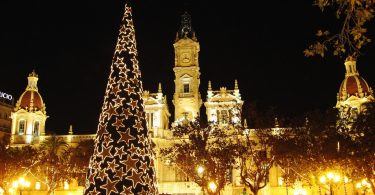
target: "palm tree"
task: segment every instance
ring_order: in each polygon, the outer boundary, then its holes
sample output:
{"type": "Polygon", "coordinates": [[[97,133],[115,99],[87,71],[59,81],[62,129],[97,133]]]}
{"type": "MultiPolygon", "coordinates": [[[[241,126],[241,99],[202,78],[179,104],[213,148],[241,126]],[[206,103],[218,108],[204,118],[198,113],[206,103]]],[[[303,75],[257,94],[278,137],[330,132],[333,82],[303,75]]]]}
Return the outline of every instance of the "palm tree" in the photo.
{"type": "Polygon", "coordinates": [[[42,181],[44,183],[48,186],[48,194],[54,194],[55,189],[57,188],[59,183],[69,180],[70,170],[69,172],[68,160],[67,156],[69,156],[68,144],[62,138],[55,135],[51,135],[53,136],[47,138],[44,142],[41,143],[40,152],[40,160],[38,164],[35,168],[37,169],[35,173],[41,177],[38,178],[43,178],[42,181]]]}

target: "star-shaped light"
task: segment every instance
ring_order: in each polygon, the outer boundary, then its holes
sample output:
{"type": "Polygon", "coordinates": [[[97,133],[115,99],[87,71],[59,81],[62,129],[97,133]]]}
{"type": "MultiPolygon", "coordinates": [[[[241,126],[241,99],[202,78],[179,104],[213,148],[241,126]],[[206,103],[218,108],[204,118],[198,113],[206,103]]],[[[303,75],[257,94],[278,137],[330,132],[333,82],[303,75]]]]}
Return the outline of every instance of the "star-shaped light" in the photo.
{"type": "Polygon", "coordinates": [[[143,181],[142,177],[143,173],[142,172],[138,173],[136,171],[132,170],[132,174],[131,175],[126,177],[128,179],[132,181],[133,183],[133,187],[135,188],[137,184],[141,184],[143,181]]]}
{"type": "Polygon", "coordinates": [[[118,140],[119,144],[120,142],[124,142],[128,145],[130,145],[130,142],[128,141],[135,140],[136,140],[136,137],[135,137],[130,134],[130,130],[129,128],[124,132],[118,132],[120,135],[120,139],[118,140]]]}
{"type": "Polygon", "coordinates": [[[106,184],[102,185],[101,184],[101,188],[106,190],[106,194],[110,194],[111,192],[118,193],[118,191],[116,187],[116,184],[120,181],[118,180],[110,181],[112,180],[108,177],[107,176],[107,180],[106,184]]]}

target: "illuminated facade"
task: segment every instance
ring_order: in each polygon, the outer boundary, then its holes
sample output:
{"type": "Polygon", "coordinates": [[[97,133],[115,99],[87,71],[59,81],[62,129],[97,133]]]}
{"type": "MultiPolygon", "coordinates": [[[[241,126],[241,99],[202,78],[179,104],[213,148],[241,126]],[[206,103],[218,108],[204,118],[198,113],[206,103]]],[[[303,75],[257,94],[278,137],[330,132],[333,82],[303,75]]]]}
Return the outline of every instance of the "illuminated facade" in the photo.
{"type": "MultiPolygon", "coordinates": [[[[237,79],[232,88],[221,87],[217,90],[213,90],[209,80],[206,100],[204,103],[199,90],[200,82],[199,55],[200,47],[196,34],[192,27],[190,15],[186,13],[182,15],[181,25],[176,35],[174,46],[175,58],[174,57],[175,91],[173,96],[174,112],[174,122],[186,119],[191,120],[200,115],[200,109],[203,103],[206,109],[207,120],[224,126],[232,122],[240,122],[241,118],[232,109],[243,104],[237,79]]],[[[12,123],[11,133],[13,146],[28,144],[37,145],[47,137],[45,133],[46,111],[46,107],[37,87],[38,75],[33,71],[29,76],[26,90],[20,97],[11,115],[12,123]]],[[[156,93],[145,90],[143,94],[147,124],[149,134],[156,145],[156,151],[172,145],[174,139],[169,128],[171,115],[167,102],[167,98],[163,93],[160,82],[156,93]]],[[[360,112],[362,103],[374,100],[373,92],[364,79],[358,73],[355,60],[348,58],[345,63],[347,74],[340,88],[336,107],[341,109],[350,107],[360,112]]],[[[201,193],[200,187],[189,179],[180,168],[161,160],[160,154],[156,156],[155,166],[159,193],[192,195],[201,193]]],[[[287,187],[282,178],[283,173],[279,168],[273,167],[270,171],[268,185],[258,193],[261,195],[284,194],[288,192],[292,194],[298,189],[292,186],[287,187]]],[[[240,180],[239,170],[234,169],[232,173],[232,183],[224,188],[223,194],[230,195],[236,195],[241,193],[244,187],[240,180]]],[[[72,145],[87,139],[95,139],[95,134],[85,135],[74,135],[73,128],[70,126],[68,135],[59,135],[67,142],[72,145]]],[[[82,194],[82,188],[73,182],[68,190],[63,191],[63,185],[57,194],[82,194]]],[[[320,188],[310,186],[306,194],[317,194],[321,192],[320,188]]],[[[29,194],[42,194],[41,191],[29,194]]],[[[279,126],[275,124],[276,130],[279,126]]],[[[44,190],[43,185],[40,189],[44,190]]]]}

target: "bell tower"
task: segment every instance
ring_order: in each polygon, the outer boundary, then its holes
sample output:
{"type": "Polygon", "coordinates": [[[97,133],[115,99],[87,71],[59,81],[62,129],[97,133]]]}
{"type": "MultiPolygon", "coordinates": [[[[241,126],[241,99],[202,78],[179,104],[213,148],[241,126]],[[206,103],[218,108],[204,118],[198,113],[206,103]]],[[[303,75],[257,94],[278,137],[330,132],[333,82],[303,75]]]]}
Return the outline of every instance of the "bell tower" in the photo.
{"type": "Polygon", "coordinates": [[[173,69],[175,73],[175,91],[174,95],[173,102],[175,109],[175,120],[181,120],[185,118],[190,120],[195,118],[199,113],[200,107],[202,103],[200,92],[199,93],[200,77],[199,64],[198,59],[200,48],[199,42],[198,42],[191,24],[191,17],[186,11],[181,17],[181,25],[176,35],[176,39],[174,45],[173,43],[175,54],[175,65],[173,69]]]}

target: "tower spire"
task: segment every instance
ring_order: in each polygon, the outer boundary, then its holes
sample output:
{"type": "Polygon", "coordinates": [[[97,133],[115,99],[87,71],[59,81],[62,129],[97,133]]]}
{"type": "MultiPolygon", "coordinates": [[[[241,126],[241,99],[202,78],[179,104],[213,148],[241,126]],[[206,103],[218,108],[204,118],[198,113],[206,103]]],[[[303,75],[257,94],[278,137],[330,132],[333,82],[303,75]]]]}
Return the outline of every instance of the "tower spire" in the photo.
{"type": "Polygon", "coordinates": [[[185,11],[184,14],[181,15],[181,22],[180,27],[177,33],[176,41],[180,40],[178,39],[188,38],[192,39],[196,41],[197,40],[196,37],[195,32],[192,26],[191,21],[191,17],[189,13],[185,11]]]}
{"type": "Polygon", "coordinates": [[[96,135],[94,151],[93,155],[90,160],[89,168],[87,176],[85,194],[157,194],[153,154],[146,124],[143,99],[141,97],[143,90],[137,54],[136,42],[131,7],[126,3],[116,47],[113,58],[101,113],[99,119],[98,129],[96,135]]]}
{"type": "Polygon", "coordinates": [[[158,93],[162,93],[162,87],[160,82],[159,81],[158,88],[158,93]]]}
{"type": "Polygon", "coordinates": [[[73,128],[71,124],[69,127],[69,129],[68,134],[71,135],[73,135],[73,128]]]}
{"type": "Polygon", "coordinates": [[[234,89],[236,90],[240,89],[238,87],[238,82],[236,78],[235,82],[235,86],[234,89]]]}

